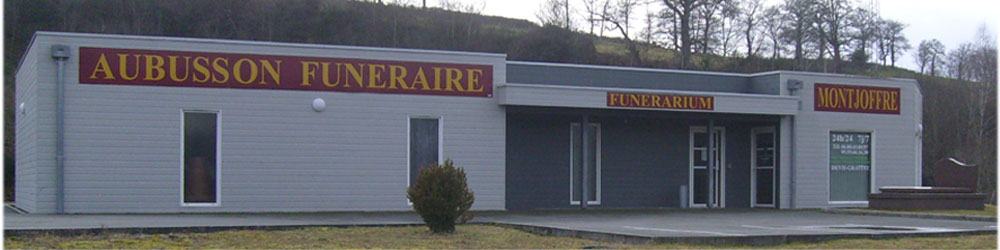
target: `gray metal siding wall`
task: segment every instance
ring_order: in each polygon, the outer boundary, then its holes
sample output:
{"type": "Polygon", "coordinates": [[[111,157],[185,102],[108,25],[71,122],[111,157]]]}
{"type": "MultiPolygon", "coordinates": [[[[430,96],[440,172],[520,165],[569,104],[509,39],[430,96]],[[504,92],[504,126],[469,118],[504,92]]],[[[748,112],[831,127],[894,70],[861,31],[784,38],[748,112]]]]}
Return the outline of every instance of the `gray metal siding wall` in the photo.
{"type": "Polygon", "coordinates": [[[843,206],[863,206],[863,204],[846,205],[829,203],[829,131],[873,131],[873,163],[875,188],[883,186],[911,186],[916,184],[917,160],[916,144],[921,142],[916,135],[916,127],[920,119],[919,92],[915,83],[910,80],[885,80],[856,77],[845,77],[808,74],[783,73],[783,78],[803,80],[803,88],[798,92],[802,102],[802,112],[795,117],[795,164],[795,193],[795,208],[809,208],[843,206]],[[813,84],[817,82],[826,83],[889,87],[900,88],[901,104],[901,114],[896,115],[814,111],[814,92],[813,84]]]}
{"type": "MultiPolygon", "coordinates": [[[[494,64],[494,83],[504,83],[503,58],[453,54],[432,54],[392,51],[161,39],[142,39],[42,34],[35,39],[37,49],[59,43],[72,46],[73,55],[68,62],[66,94],[66,211],[70,213],[121,212],[224,212],[410,210],[405,195],[407,179],[407,121],[411,115],[442,116],[444,155],[466,170],[471,189],[477,194],[474,209],[504,209],[504,113],[493,98],[448,97],[361,93],[249,90],[208,88],[99,85],[77,83],[78,46],[285,55],[486,64],[494,64]],[[219,110],[221,123],[221,207],[181,207],[180,186],[181,110],[219,110]],[[322,98],[328,103],[325,112],[317,113],[310,109],[313,98],[322,98]]],[[[39,211],[50,211],[54,207],[51,196],[44,196],[39,211]]],[[[41,72],[55,72],[54,63],[43,57],[41,72]]],[[[53,187],[51,175],[46,175],[39,186],[53,187]]],[[[45,145],[52,145],[50,135],[40,136],[45,145]]],[[[49,81],[54,74],[43,74],[49,81]]],[[[52,117],[51,111],[41,117],[52,117]]]]}
{"type": "MultiPolygon", "coordinates": [[[[592,116],[592,121],[601,124],[601,204],[592,206],[599,208],[630,208],[679,207],[679,185],[688,185],[689,157],[689,126],[706,126],[707,120],[690,120],[661,117],[624,117],[592,116]]],[[[569,122],[579,122],[580,116],[531,113],[508,113],[507,164],[507,208],[511,210],[538,209],[571,209],[580,207],[569,203],[569,122]]],[[[727,163],[733,166],[727,170],[727,207],[738,208],[749,206],[750,180],[750,128],[758,125],[767,126],[775,123],[724,121],[716,124],[726,127],[727,163]]]]}
{"type": "Polygon", "coordinates": [[[15,151],[15,206],[30,212],[36,212],[38,189],[37,183],[39,168],[38,142],[37,137],[40,125],[38,121],[38,114],[40,110],[38,104],[38,79],[39,73],[37,69],[39,62],[34,54],[41,53],[37,50],[26,54],[16,74],[15,81],[16,98],[14,110],[16,138],[15,151]],[[23,102],[25,106],[25,115],[19,112],[17,106],[23,102]]]}
{"type": "MultiPolygon", "coordinates": [[[[601,204],[591,206],[601,208],[678,207],[678,186],[687,184],[687,123],[672,123],[665,120],[636,118],[620,119],[593,117],[592,122],[601,123],[601,204]]],[[[567,209],[580,207],[569,203],[569,123],[579,122],[579,116],[572,116],[508,114],[508,155],[507,159],[508,193],[507,208],[512,210],[533,209],[567,209]]]]}
{"type": "Polygon", "coordinates": [[[575,67],[571,65],[561,66],[548,66],[507,63],[507,81],[513,83],[602,87],[650,89],[660,89],[744,93],[748,92],[749,78],[740,76],[715,75],[692,73],[677,73],[633,70],[575,67]]]}

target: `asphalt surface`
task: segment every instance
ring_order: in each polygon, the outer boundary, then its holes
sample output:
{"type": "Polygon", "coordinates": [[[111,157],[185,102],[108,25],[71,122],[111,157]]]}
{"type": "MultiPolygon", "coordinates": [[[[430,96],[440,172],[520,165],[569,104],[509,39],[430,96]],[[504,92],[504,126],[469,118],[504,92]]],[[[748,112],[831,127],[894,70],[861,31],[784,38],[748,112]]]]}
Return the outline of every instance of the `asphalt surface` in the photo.
{"type": "Polygon", "coordinates": [[[496,223],[565,229],[580,231],[598,232],[649,237],[704,237],[709,236],[724,237],[789,235],[886,234],[964,232],[990,230],[996,232],[996,222],[875,216],[834,214],[815,211],[737,210],[694,211],[689,210],[606,212],[593,211],[569,213],[563,212],[504,213],[500,214],[484,215],[476,218],[496,223]]]}
{"type": "MultiPolygon", "coordinates": [[[[850,237],[864,237],[877,238],[882,236],[979,234],[986,233],[996,234],[997,222],[837,214],[798,210],[657,210],[611,211],[585,211],[513,212],[477,212],[472,222],[501,225],[542,234],[571,236],[605,240],[642,243],[651,242],[676,242],[742,244],[765,244],[850,237]]],[[[423,224],[421,218],[412,212],[331,213],[234,213],[212,214],[114,214],[72,215],[18,214],[5,208],[4,227],[8,235],[26,234],[43,232],[84,233],[118,229],[122,231],[150,233],[184,231],[215,231],[233,229],[273,229],[315,226],[394,226],[423,224]]]]}

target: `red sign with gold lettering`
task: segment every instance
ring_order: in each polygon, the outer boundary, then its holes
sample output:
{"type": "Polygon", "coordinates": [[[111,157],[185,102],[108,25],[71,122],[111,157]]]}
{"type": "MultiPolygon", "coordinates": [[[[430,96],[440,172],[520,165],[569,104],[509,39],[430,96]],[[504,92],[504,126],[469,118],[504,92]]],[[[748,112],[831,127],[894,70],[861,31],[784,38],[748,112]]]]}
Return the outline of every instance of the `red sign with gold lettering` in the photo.
{"type": "Polygon", "coordinates": [[[126,49],[80,47],[79,82],[87,84],[101,84],[194,87],[355,92],[459,96],[492,97],[493,87],[493,73],[491,65],[457,64],[355,59],[197,52],[126,49]]]}
{"type": "Polygon", "coordinates": [[[886,114],[900,114],[900,88],[894,88],[863,86],[815,83],[814,88],[814,110],[819,111],[848,112],[863,113],[886,114]]]}
{"type": "Polygon", "coordinates": [[[691,110],[714,110],[714,98],[710,96],[678,95],[664,94],[607,92],[607,107],[626,107],[649,108],[668,109],[691,110]]]}

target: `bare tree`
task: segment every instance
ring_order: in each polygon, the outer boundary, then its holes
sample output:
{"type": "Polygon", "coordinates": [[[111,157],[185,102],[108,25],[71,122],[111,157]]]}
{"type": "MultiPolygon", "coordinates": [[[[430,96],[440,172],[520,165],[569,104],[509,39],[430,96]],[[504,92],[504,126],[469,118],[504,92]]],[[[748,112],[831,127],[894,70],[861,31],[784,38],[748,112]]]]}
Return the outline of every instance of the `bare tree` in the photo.
{"type": "Polygon", "coordinates": [[[614,0],[609,11],[598,13],[598,17],[602,20],[610,24],[606,29],[613,30],[618,30],[626,42],[628,51],[630,56],[630,64],[633,66],[641,65],[642,61],[638,49],[637,45],[630,36],[629,27],[629,22],[634,9],[639,4],[639,0],[614,0]]]}
{"type": "Polygon", "coordinates": [[[916,56],[915,61],[920,68],[920,73],[928,73],[932,76],[936,76],[937,69],[942,65],[941,61],[942,61],[945,49],[943,44],[935,38],[930,40],[925,40],[920,43],[916,52],[915,50],[916,56]]]}
{"type": "Polygon", "coordinates": [[[723,0],[707,0],[710,2],[703,5],[694,12],[692,29],[699,31],[692,34],[692,38],[693,42],[692,47],[692,51],[699,51],[703,54],[707,54],[712,53],[712,49],[713,43],[717,42],[716,33],[719,28],[717,24],[723,21],[722,20],[717,13],[724,7],[725,1],[723,0]]]}
{"type": "Polygon", "coordinates": [[[968,106],[972,115],[968,125],[973,131],[966,140],[972,143],[972,153],[977,157],[976,162],[980,167],[979,172],[981,177],[978,184],[981,192],[992,193],[990,202],[995,203],[997,161],[996,160],[996,133],[997,129],[995,108],[997,95],[997,42],[995,36],[989,33],[984,25],[978,29],[969,60],[970,72],[970,79],[975,81],[973,95],[975,100],[968,106]]]}
{"type": "Polygon", "coordinates": [[[820,28],[820,33],[825,42],[829,44],[833,52],[832,56],[834,60],[834,71],[839,72],[839,66],[842,59],[842,52],[843,46],[849,42],[848,22],[850,17],[854,13],[848,0],[819,0],[819,21],[823,24],[820,28]]]}
{"type": "Polygon", "coordinates": [[[764,10],[762,0],[740,0],[737,6],[739,10],[738,22],[742,29],[743,34],[742,34],[745,39],[746,53],[747,59],[755,56],[756,51],[754,50],[754,46],[758,41],[758,26],[762,19],[761,15],[764,10]]]}
{"type": "Polygon", "coordinates": [[[881,35],[880,40],[882,40],[886,50],[883,57],[889,57],[890,65],[894,67],[897,60],[906,51],[912,48],[907,39],[902,32],[906,27],[906,24],[893,20],[883,20],[880,30],[881,35]]]}
{"type": "Polygon", "coordinates": [[[874,11],[872,6],[856,7],[855,14],[850,16],[850,28],[852,28],[851,37],[855,40],[854,49],[851,58],[853,60],[863,60],[867,63],[867,59],[871,57],[870,49],[876,38],[879,29],[878,14],[874,11]]]}
{"type": "Polygon", "coordinates": [[[594,34],[595,27],[600,30],[603,30],[603,26],[599,26],[598,24],[603,24],[597,13],[602,12],[602,7],[606,4],[607,0],[582,0],[584,8],[585,14],[585,19],[589,25],[589,34],[593,35],[594,34]]]}
{"type": "Polygon", "coordinates": [[[681,57],[680,68],[684,69],[688,68],[691,55],[691,48],[693,43],[691,35],[692,16],[692,12],[710,1],[708,0],[663,0],[664,5],[667,7],[667,10],[671,11],[680,23],[679,29],[681,57]]]}
{"type": "Polygon", "coordinates": [[[782,38],[782,31],[786,25],[786,19],[782,18],[780,7],[776,6],[771,6],[764,10],[762,23],[765,35],[770,42],[771,48],[771,59],[773,60],[780,57],[783,49],[782,38]]]}
{"type": "Polygon", "coordinates": [[[948,76],[961,80],[970,80],[970,71],[969,62],[975,49],[973,43],[962,43],[955,49],[948,53],[947,60],[948,76]]]}
{"type": "MultiPolygon", "coordinates": [[[[737,45],[741,31],[739,27],[739,7],[735,2],[727,1],[722,4],[721,18],[719,36],[719,42],[721,46],[719,54],[728,57],[736,55],[737,45]]],[[[709,69],[707,63],[705,69],[709,69]]]]}
{"type": "Polygon", "coordinates": [[[801,67],[805,53],[805,47],[811,28],[816,21],[815,16],[817,10],[815,6],[817,6],[816,0],[785,0],[782,5],[783,17],[788,23],[783,32],[783,38],[793,44],[794,57],[796,67],[801,67]]]}
{"type": "Polygon", "coordinates": [[[660,18],[658,14],[651,12],[647,11],[643,19],[644,23],[643,29],[639,32],[639,39],[648,44],[657,45],[660,35],[664,33],[662,23],[660,18]]]}
{"type": "Polygon", "coordinates": [[[441,8],[446,10],[465,13],[476,14],[480,14],[485,8],[485,1],[466,2],[464,3],[460,1],[456,0],[441,0],[439,3],[441,8]]]}
{"type": "Polygon", "coordinates": [[[572,25],[571,20],[571,12],[569,12],[569,0],[547,0],[542,3],[536,16],[543,25],[551,25],[568,29],[571,29],[572,25]]]}

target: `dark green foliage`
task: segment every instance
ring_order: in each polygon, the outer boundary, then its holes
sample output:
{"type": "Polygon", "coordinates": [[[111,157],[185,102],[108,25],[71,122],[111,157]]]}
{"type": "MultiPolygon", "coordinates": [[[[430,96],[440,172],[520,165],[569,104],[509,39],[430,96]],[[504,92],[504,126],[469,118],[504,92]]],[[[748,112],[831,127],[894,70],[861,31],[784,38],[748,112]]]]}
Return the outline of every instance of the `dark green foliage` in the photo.
{"type": "Polygon", "coordinates": [[[867,67],[867,62],[869,61],[870,57],[864,50],[856,50],[850,54],[850,60],[852,65],[856,67],[863,68],[867,67]]]}
{"type": "Polygon", "coordinates": [[[413,209],[421,216],[432,232],[437,233],[450,233],[455,231],[455,221],[467,213],[474,201],[474,195],[467,185],[466,175],[463,168],[456,168],[449,158],[443,165],[433,164],[422,167],[416,180],[407,191],[407,197],[412,203],[413,209]]]}
{"type": "Polygon", "coordinates": [[[515,60],[553,62],[586,63],[591,62],[597,57],[593,39],[575,32],[556,26],[547,25],[547,26],[535,30],[528,33],[521,38],[509,55],[510,59],[515,60]]]}

